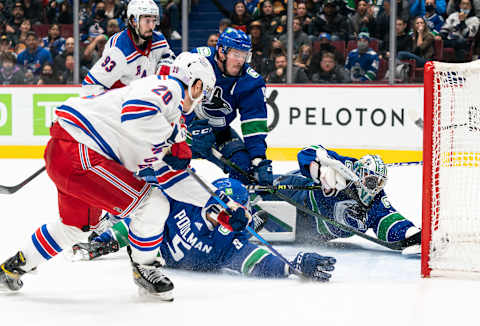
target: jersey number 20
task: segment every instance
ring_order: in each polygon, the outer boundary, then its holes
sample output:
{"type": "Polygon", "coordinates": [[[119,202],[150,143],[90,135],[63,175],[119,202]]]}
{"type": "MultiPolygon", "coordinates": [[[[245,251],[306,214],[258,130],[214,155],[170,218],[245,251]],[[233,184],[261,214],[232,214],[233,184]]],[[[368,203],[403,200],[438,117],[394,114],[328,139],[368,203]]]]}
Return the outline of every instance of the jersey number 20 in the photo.
{"type": "Polygon", "coordinates": [[[153,92],[161,97],[165,105],[169,105],[168,104],[171,100],[173,96],[166,86],[161,86],[159,87],[151,90],[153,92]]]}

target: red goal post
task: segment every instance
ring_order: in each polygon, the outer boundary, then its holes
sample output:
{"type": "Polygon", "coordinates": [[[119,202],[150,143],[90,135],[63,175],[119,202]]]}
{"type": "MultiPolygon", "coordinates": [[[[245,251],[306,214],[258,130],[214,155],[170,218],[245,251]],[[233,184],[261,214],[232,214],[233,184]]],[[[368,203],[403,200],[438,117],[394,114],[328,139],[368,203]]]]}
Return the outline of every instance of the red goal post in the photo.
{"type": "Polygon", "coordinates": [[[422,197],[422,234],[421,275],[425,277],[468,273],[476,276],[480,275],[480,61],[458,64],[435,62],[429,62],[425,65],[424,86],[423,190],[422,197]]]}

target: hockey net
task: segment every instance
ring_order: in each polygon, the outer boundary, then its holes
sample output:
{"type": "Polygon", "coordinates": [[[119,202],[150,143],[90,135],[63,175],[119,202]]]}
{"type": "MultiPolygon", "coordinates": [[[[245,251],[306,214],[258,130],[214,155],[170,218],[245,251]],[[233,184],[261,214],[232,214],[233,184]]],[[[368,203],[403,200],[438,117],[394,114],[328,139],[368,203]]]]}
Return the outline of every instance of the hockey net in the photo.
{"type": "Polygon", "coordinates": [[[472,275],[480,275],[480,62],[461,64],[430,62],[425,65],[424,104],[424,149],[422,223],[422,277],[449,275],[466,272],[472,275]]]}

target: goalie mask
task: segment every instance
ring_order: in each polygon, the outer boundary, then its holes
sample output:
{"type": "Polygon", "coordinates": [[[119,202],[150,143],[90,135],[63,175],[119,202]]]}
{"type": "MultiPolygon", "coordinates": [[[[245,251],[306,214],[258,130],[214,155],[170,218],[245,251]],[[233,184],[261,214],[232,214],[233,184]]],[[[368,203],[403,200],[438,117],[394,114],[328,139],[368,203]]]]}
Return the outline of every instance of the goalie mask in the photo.
{"type": "Polygon", "coordinates": [[[353,168],[354,172],[360,179],[360,184],[356,186],[359,198],[364,205],[369,206],[377,194],[384,188],[387,181],[387,167],[381,158],[377,155],[366,155],[354,163],[353,168]]]}

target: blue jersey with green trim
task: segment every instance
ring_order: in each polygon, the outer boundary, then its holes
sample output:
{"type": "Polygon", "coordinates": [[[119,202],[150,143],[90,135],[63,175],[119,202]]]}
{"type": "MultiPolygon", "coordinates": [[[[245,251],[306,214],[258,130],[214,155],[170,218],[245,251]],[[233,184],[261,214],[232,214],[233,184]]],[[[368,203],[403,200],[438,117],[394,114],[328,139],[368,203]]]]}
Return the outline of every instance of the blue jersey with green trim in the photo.
{"type": "MultiPolygon", "coordinates": [[[[325,194],[322,190],[300,191],[289,194],[298,202],[303,203],[313,210],[340,223],[353,227],[361,232],[365,232],[370,228],[374,231],[379,239],[391,242],[405,239],[406,232],[410,227],[414,227],[413,223],[402,216],[391,204],[384,190],[379,193],[367,208],[351,195],[357,192],[355,185],[351,182],[346,189],[334,194],[325,194]]],[[[286,184],[310,185],[314,184],[310,175],[309,166],[316,156],[316,150],[323,147],[319,145],[306,148],[299,152],[297,156],[301,174],[277,177],[277,183],[286,184]]],[[[316,230],[324,240],[328,240],[340,237],[348,237],[352,235],[319,219],[308,217],[307,229],[316,230]]],[[[340,161],[351,169],[356,158],[343,156],[331,150],[326,150],[329,156],[340,161]]]]}
{"type": "Polygon", "coordinates": [[[345,65],[345,69],[349,72],[352,81],[368,81],[377,79],[377,74],[379,67],[379,61],[378,54],[373,50],[369,48],[366,53],[359,53],[357,49],[352,50],[348,55],[345,65]]]}
{"type": "Polygon", "coordinates": [[[170,212],[165,225],[163,235],[163,241],[160,247],[160,252],[168,267],[197,271],[216,271],[222,269],[227,269],[249,275],[275,278],[288,276],[288,268],[280,259],[261,247],[249,242],[250,235],[247,231],[239,232],[232,232],[222,226],[214,226],[208,221],[202,217],[202,208],[174,200],[168,197],[170,204],[170,212]]]}
{"type": "Polygon", "coordinates": [[[214,227],[211,223],[202,217],[202,208],[181,202],[175,201],[169,198],[170,204],[170,213],[165,225],[163,242],[160,248],[161,253],[166,262],[169,267],[186,269],[191,270],[199,270],[208,271],[222,268],[231,257],[235,250],[235,244],[242,245],[247,242],[248,236],[240,232],[231,232],[227,229],[221,226],[214,227]]]}
{"type": "Polygon", "coordinates": [[[200,47],[192,50],[192,52],[201,54],[207,57],[215,72],[216,78],[216,83],[212,100],[196,108],[195,112],[185,117],[188,125],[195,116],[201,119],[208,119],[210,125],[216,131],[220,131],[228,127],[237,116],[237,110],[240,116],[242,133],[245,144],[251,158],[260,157],[265,157],[267,129],[267,112],[265,95],[266,89],[265,83],[262,77],[252,68],[247,64],[245,64],[239,77],[228,77],[221,72],[215,59],[215,49],[212,47],[200,47]]]}
{"type": "MultiPolygon", "coordinates": [[[[232,232],[221,226],[215,226],[202,217],[202,208],[174,200],[167,196],[170,204],[170,212],[164,227],[162,244],[160,244],[158,256],[163,258],[167,267],[196,271],[210,272],[225,269],[247,275],[260,277],[279,278],[287,277],[290,273],[288,266],[281,259],[255,244],[249,242],[250,235],[247,231],[239,232],[232,232]]],[[[128,228],[130,223],[130,218],[124,218],[99,236],[93,241],[108,242],[116,239],[121,247],[127,245],[128,228]]]]}

